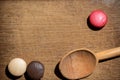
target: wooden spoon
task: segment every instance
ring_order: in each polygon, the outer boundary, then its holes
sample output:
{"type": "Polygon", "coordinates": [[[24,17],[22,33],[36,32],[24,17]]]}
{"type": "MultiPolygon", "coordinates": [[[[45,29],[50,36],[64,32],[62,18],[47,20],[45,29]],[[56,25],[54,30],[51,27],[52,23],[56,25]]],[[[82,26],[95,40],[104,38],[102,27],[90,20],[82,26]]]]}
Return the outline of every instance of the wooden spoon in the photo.
{"type": "Polygon", "coordinates": [[[99,61],[115,57],[120,56],[120,47],[116,48],[108,50],[94,54],[93,52],[87,49],[78,49],[70,52],[64,56],[61,60],[59,65],[59,69],[61,73],[65,78],[70,79],[78,79],[83,78],[88,76],[92,73],[96,66],[99,61]]]}

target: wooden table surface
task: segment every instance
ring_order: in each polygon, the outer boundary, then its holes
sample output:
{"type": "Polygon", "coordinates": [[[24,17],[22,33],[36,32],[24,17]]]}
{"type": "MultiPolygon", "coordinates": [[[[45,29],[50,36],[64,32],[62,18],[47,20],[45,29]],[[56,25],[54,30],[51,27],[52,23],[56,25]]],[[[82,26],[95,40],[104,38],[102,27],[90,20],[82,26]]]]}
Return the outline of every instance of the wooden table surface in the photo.
{"type": "MultiPolygon", "coordinates": [[[[0,3],[0,80],[11,80],[12,77],[9,76],[6,71],[6,67],[11,59],[18,57],[23,58],[27,63],[28,65],[31,61],[35,60],[40,61],[45,65],[45,72],[44,76],[41,80],[61,80],[61,78],[59,74],[58,76],[57,68],[56,66],[62,57],[67,53],[72,50],[80,48],[87,48],[93,51],[93,52],[97,52],[120,46],[120,0],[5,0],[1,0],[0,3]],[[108,23],[103,29],[96,31],[88,27],[87,23],[87,19],[92,10],[97,10],[95,9],[100,9],[104,11],[105,11],[108,16],[108,23]]],[[[120,80],[120,59],[119,57],[108,61],[99,63],[96,68],[93,74],[86,78],[82,79],[83,80],[120,80]]],[[[25,80],[25,76],[24,75],[17,80],[25,80]]]]}

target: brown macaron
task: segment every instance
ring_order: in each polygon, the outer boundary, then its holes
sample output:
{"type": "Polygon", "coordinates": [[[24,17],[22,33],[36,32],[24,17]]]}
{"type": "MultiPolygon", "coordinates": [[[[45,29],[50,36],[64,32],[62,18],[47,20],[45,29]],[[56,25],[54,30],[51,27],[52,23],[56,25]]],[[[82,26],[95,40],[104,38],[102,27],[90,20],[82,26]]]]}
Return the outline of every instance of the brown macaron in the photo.
{"type": "Polygon", "coordinates": [[[32,61],[32,62],[28,64],[27,69],[26,71],[29,78],[33,80],[39,80],[43,77],[44,73],[44,66],[41,62],[37,61],[32,61]]]}

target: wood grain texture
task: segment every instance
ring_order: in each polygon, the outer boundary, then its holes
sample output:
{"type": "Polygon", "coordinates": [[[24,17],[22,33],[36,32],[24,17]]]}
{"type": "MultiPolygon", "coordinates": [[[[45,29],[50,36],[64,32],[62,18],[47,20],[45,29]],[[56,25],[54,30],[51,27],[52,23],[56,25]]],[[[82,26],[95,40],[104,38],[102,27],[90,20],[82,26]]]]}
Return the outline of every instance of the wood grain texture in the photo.
{"type": "MultiPolygon", "coordinates": [[[[118,0],[6,0],[4,1],[0,1],[0,79],[3,80],[11,80],[6,76],[5,71],[5,69],[10,60],[16,57],[20,57],[24,59],[27,63],[27,64],[32,61],[35,60],[41,61],[45,66],[45,72],[44,76],[41,80],[59,80],[61,79],[57,77],[54,72],[56,66],[61,58],[68,52],[74,49],[86,47],[95,52],[99,52],[108,49],[120,46],[120,1],[118,0]],[[87,18],[91,11],[95,10],[96,9],[101,9],[103,10],[107,13],[108,17],[108,22],[106,26],[102,29],[98,31],[91,30],[88,26],[87,23],[87,18]]],[[[100,63],[97,67],[93,74],[88,77],[83,79],[84,80],[116,80],[120,80],[120,58],[117,58],[112,60],[105,62],[100,63]]],[[[25,80],[24,76],[18,79],[21,80],[25,80]]]]}

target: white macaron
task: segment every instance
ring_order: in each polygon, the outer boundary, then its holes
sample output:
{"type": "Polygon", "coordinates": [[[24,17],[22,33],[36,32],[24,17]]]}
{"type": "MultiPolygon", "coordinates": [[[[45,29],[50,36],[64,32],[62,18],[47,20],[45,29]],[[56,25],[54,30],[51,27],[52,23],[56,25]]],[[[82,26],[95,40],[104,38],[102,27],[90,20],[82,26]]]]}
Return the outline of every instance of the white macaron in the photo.
{"type": "Polygon", "coordinates": [[[8,65],[8,69],[11,74],[15,76],[20,76],[24,74],[26,70],[27,65],[25,61],[21,58],[16,58],[12,59],[8,65]]]}

